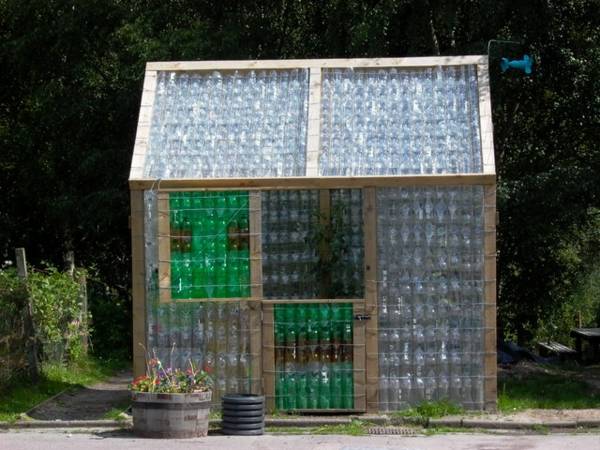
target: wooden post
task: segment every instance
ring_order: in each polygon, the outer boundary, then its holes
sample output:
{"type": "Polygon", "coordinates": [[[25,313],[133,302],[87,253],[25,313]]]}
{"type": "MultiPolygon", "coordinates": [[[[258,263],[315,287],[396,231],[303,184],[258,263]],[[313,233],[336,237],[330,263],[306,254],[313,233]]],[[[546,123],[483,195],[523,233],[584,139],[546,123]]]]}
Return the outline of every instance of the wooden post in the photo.
{"type": "Polygon", "coordinates": [[[378,351],[378,319],[377,298],[378,294],[377,277],[377,225],[376,188],[365,188],[363,192],[364,232],[364,252],[365,300],[365,309],[370,318],[366,326],[365,346],[366,360],[366,406],[368,412],[375,412],[379,410],[378,387],[379,380],[378,351]]]}
{"type": "Polygon", "coordinates": [[[80,316],[80,320],[82,325],[83,331],[81,338],[82,343],[83,353],[87,355],[89,347],[89,331],[88,308],[87,281],[85,273],[78,278],[79,290],[79,297],[81,305],[80,316]]]}
{"type": "Polygon", "coordinates": [[[35,324],[34,320],[32,299],[29,293],[29,289],[27,283],[28,276],[25,249],[23,248],[16,248],[15,251],[17,270],[18,275],[21,279],[26,292],[26,299],[24,323],[25,332],[27,339],[27,344],[26,348],[28,364],[28,375],[34,383],[38,381],[39,368],[38,359],[38,354],[37,337],[35,331],[35,324]]]}
{"type": "Polygon", "coordinates": [[[306,157],[306,176],[317,176],[319,171],[319,160],[318,162],[320,147],[320,128],[322,76],[321,69],[316,67],[310,68],[309,96],[307,134],[306,157]]]}
{"type": "Polygon", "coordinates": [[[145,374],[145,352],[142,346],[146,346],[146,306],[145,283],[145,259],[144,236],[144,191],[138,190],[134,190],[130,192],[131,216],[132,262],[132,308],[133,330],[133,373],[135,377],[145,374]]]}
{"type": "Polygon", "coordinates": [[[497,366],[496,343],[496,223],[496,186],[484,186],[484,193],[484,306],[484,328],[485,332],[484,341],[484,408],[488,411],[495,411],[497,407],[497,366]]]}
{"type": "Polygon", "coordinates": [[[263,296],[262,273],[262,217],[261,192],[249,192],[249,229],[250,237],[249,241],[251,293],[251,300],[247,301],[250,309],[250,345],[251,361],[250,359],[252,381],[251,384],[252,393],[259,394],[263,390],[262,383],[263,372],[262,367],[262,331],[261,324],[262,314],[260,301],[263,296]]]}
{"type": "Polygon", "coordinates": [[[74,251],[67,251],[64,256],[64,260],[65,272],[67,272],[70,276],[72,278],[74,277],[75,267],[74,251]]]}

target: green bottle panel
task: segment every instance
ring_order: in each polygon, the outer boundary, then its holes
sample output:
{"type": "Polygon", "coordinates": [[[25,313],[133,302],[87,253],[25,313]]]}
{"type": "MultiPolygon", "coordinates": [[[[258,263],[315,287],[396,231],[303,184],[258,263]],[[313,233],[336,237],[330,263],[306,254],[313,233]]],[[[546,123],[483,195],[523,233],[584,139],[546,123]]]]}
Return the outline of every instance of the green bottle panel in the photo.
{"type": "Polygon", "coordinates": [[[171,295],[172,299],[250,297],[249,230],[249,201],[247,192],[229,191],[227,192],[179,192],[171,193],[169,198],[171,239],[171,295]]]}
{"type": "Polygon", "coordinates": [[[354,409],[353,362],[353,323],[352,304],[302,304],[275,305],[275,331],[276,408],[283,411],[311,409],[354,409]]]}

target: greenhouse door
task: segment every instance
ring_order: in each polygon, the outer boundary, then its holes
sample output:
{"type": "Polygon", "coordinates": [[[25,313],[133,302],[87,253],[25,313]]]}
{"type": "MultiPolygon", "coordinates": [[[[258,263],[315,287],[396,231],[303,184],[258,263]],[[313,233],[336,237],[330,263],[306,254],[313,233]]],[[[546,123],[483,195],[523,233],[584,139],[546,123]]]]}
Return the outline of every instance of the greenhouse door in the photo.
{"type": "Polygon", "coordinates": [[[270,191],[262,193],[262,247],[263,377],[268,409],[289,412],[366,411],[365,352],[365,332],[367,320],[364,295],[364,246],[363,242],[362,197],[360,190],[333,190],[307,191],[270,191]]]}

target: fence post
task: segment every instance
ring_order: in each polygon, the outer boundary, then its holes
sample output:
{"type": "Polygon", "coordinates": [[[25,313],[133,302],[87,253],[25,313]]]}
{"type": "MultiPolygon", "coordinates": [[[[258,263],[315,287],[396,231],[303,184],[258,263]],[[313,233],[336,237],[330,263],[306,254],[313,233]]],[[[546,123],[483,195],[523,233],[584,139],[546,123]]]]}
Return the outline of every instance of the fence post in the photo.
{"type": "Polygon", "coordinates": [[[16,248],[15,251],[17,270],[18,275],[21,279],[25,289],[27,298],[26,303],[24,323],[25,333],[27,337],[28,374],[33,382],[37,382],[39,373],[38,364],[38,353],[37,340],[33,316],[33,305],[27,282],[28,273],[27,268],[25,250],[24,248],[16,248]]]}
{"type": "Polygon", "coordinates": [[[88,353],[89,341],[88,304],[87,285],[87,281],[85,273],[80,276],[78,280],[79,286],[79,292],[81,307],[80,319],[83,326],[83,333],[81,337],[82,343],[83,352],[86,356],[88,353]]]}

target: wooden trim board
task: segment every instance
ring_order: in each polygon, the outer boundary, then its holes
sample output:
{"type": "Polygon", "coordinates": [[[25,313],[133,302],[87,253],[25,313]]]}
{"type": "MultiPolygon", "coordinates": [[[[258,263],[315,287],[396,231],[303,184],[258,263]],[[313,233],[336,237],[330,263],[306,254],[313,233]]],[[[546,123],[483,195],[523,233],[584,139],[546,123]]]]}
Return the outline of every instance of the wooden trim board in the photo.
{"type": "Polygon", "coordinates": [[[163,192],[158,192],[157,196],[158,234],[159,284],[159,303],[169,303],[172,301],[171,294],[171,241],[170,216],[169,193],[163,192]]]}
{"type": "Polygon", "coordinates": [[[365,336],[366,371],[366,408],[368,412],[375,412],[379,410],[378,387],[379,380],[378,351],[378,322],[377,297],[378,293],[377,282],[377,225],[376,188],[368,188],[363,190],[364,238],[364,253],[365,307],[365,312],[371,316],[366,325],[365,336]]]}
{"type": "Polygon", "coordinates": [[[480,137],[482,157],[483,174],[495,174],[495,160],[493,138],[493,128],[491,104],[491,98],[489,72],[489,68],[487,63],[477,64],[477,74],[479,98],[480,137]]]}
{"type": "Polygon", "coordinates": [[[145,374],[146,370],[146,356],[144,348],[147,346],[146,314],[145,257],[144,234],[144,193],[141,191],[132,191],[130,195],[131,221],[132,268],[132,308],[133,328],[132,332],[133,338],[133,373],[135,377],[145,374]]]}
{"type": "Polygon", "coordinates": [[[415,186],[480,185],[493,185],[496,181],[496,174],[442,174],[436,175],[426,174],[428,175],[384,176],[360,176],[304,177],[268,178],[233,178],[195,179],[171,179],[167,180],[145,179],[133,179],[128,182],[132,190],[157,188],[159,190],[224,189],[332,189],[378,187],[415,186]]]}
{"type": "Polygon", "coordinates": [[[497,286],[496,277],[496,186],[485,186],[484,191],[484,306],[484,327],[485,331],[484,342],[484,407],[486,411],[497,411],[497,383],[496,338],[496,290],[497,286]]]}
{"type": "Polygon", "coordinates": [[[311,67],[310,72],[309,98],[308,107],[307,141],[306,150],[306,175],[310,177],[315,177],[319,175],[319,170],[320,134],[321,107],[322,77],[321,69],[317,67],[311,67]]]}
{"type": "Polygon", "coordinates": [[[145,74],[136,135],[130,171],[130,179],[143,178],[146,155],[148,150],[150,128],[154,102],[157,79],[157,72],[152,70],[146,70],[145,74]]]}
{"type": "Polygon", "coordinates": [[[226,70],[274,70],[304,68],[370,68],[403,67],[409,68],[414,67],[425,67],[482,64],[487,62],[487,55],[466,55],[460,56],[411,57],[397,58],[366,58],[344,59],[312,59],[260,60],[199,61],[182,61],[148,62],[145,70],[158,71],[203,71],[226,70]]]}
{"type": "MultiPolygon", "coordinates": [[[[262,197],[260,192],[251,192],[249,195],[249,229],[250,237],[249,241],[250,259],[250,269],[251,297],[254,299],[262,299],[263,295],[262,272],[262,208],[261,201],[262,197]]],[[[250,360],[252,378],[251,389],[252,393],[257,394],[261,394],[263,389],[262,382],[262,329],[261,325],[262,317],[262,306],[260,302],[254,300],[248,302],[250,309],[250,327],[251,333],[250,344],[251,362],[250,360]]]]}

